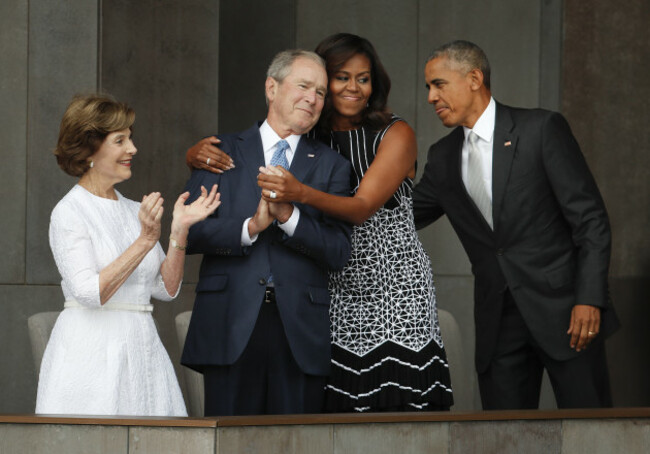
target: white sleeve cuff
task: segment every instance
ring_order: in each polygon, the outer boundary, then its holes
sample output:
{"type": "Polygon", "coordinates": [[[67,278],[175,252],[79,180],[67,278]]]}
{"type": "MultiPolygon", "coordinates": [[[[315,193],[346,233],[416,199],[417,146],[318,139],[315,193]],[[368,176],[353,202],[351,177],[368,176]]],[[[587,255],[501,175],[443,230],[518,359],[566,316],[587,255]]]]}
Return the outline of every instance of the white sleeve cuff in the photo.
{"type": "Polygon", "coordinates": [[[284,231],[287,236],[291,237],[293,236],[299,220],[300,216],[300,212],[299,208],[294,205],[292,214],[288,220],[284,223],[278,223],[278,227],[284,231]]]}
{"type": "Polygon", "coordinates": [[[250,237],[248,227],[249,223],[252,218],[248,218],[244,221],[241,234],[241,244],[243,247],[250,246],[257,240],[258,236],[258,234],[257,234],[252,237],[250,237]]]}

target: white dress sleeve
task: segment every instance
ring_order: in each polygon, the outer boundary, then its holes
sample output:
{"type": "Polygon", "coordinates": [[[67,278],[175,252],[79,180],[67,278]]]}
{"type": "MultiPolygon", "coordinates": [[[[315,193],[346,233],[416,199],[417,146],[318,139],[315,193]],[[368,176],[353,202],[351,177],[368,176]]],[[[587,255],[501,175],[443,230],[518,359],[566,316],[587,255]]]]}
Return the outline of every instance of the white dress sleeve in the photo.
{"type": "Polygon", "coordinates": [[[86,225],[76,212],[68,204],[58,204],[53,211],[50,219],[49,236],[50,246],[57,266],[63,280],[62,284],[76,301],[84,306],[97,307],[101,306],[99,291],[99,272],[94,253],[92,242],[86,225]]]}

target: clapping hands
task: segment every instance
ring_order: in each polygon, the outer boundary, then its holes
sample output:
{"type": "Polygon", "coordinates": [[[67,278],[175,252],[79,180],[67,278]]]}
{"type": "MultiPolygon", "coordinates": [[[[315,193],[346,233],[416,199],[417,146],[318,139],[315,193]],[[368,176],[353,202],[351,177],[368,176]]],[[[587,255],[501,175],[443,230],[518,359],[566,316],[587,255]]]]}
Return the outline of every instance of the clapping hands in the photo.
{"type": "Polygon", "coordinates": [[[216,183],[208,193],[205,187],[201,185],[201,194],[193,203],[186,205],[185,203],[189,196],[189,192],[185,192],[179,196],[174,206],[172,225],[172,234],[182,232],[186,234],[190,227],[196,223],[205,219],[214,212],[221,203],[220,199],[220,195],[217,191],[216,183]]]}
{"type": "Polygon", "coordinates": [[[140,237],[144,239],[152,246],[159,240],[161,232],[161,220],[163,213],[163,201],[164,201],[159,192],[153,192],[143,197],[138,214],[138,216],[141,226],[141,230],[140,237]]]}

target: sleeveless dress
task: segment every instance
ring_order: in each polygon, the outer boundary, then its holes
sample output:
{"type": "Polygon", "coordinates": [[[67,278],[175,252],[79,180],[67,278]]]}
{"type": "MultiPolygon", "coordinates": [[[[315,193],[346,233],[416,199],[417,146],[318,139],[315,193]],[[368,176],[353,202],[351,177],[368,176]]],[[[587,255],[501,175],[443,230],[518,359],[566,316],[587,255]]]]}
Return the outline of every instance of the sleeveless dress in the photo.
{"type": "Polygon", "coordinates": [[[159,270],[165,255],[159,243],[150,251],[135,270],[104,306],[100,306],[99,287],[99,271],[112,262],[128,248],[139,235],[140,225],[138,219],[139,203],[130,200],[117,193],[118,201],[96,197],[77,184],[55,207],[51,216],[49,235],[51,248],[62,279],[61,285],[66,300],[65,307],[57,319],[43,357],[38,385],[36,413],[43,414],[168,416],[188,416],[171,361],[159,337],[151,312],[150,297],[166,301],[174,298],[167,293],[159,270]]]}
{"type": "MultiPolygon", "coordinates": [[[[434,283],[429,259],[416,233],[412,211],[412,179],[406,178],[386,204],[360,226],[354,226],[351,257],[344,270],[330,273],[332,352],[332,369],[326,391],[326,410],[332,412],[354,411],[447,410],[453,403],[448,366],[437,317],[434,283]]],[[[400,117],[393,116],[389,124],[377,133],[364,127],[350,131],[333,131],[326,143],[350,160],[354,169],[351,187],[356,191],[366,171],[370,167],[385,133],[400,117]]]]}

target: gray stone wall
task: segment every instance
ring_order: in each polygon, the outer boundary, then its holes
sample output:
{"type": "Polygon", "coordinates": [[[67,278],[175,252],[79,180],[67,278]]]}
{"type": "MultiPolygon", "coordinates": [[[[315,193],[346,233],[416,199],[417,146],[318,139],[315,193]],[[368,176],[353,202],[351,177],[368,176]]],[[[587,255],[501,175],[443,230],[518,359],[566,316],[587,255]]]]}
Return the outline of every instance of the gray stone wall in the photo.
{"type": "MultiPolygon", "coordinates": [[[[188,175],[183,152],[203,135],[243,129],[265,115],[263,88],[266,66],[276,51],[291,47],[313,48],[322,38],[334,32],[347,31],[370,38],[394,81],[389,105],[417,130],[420,173],[424,165],[428,146],[447,132],[426,102],[423,73],[424,61],[435,46],[458,37],[475,41],[486,50],[493,66],[493,92],[496,99],[512,105],[562,109],[571,123],[606,199],[614,232],[611,294],[625,324],[608,346],[616,405],[649,405],[647,354],[650,336],[644,326],[649,314],[644,301],[648,292],[648,238],[645,233],[648,217],[648,84],[642,79],[648,58],[647,1],[635,0],[622,10],[603,0],[588,3],[554,0],[493,2],[420,0],[390,1],[386,0],[330,1],[302,0],[262,1],[174,0],[48,2],[44,0],[3,0],[0,4],[0,147],[3,164],[0,206],[0,302],[4,315],[0,320],[0,412],[33,412],[36,384],[26,326],[28,315],[62,307],[58,275],[46,240],[50,211],[76,180],[60,172],[51,153],[56,141],[60,117],[73,93],[104,90],[136,108],[134,178],[118,187],[127,196],[135,199],[159,189],[170,207],[188,175]]],[[[459,322],[464,344],[466,370],[473,371],[474,331],[470,264],[448,222],[444,219],[419,234],[430,254],[436,279],[438,306],[451,312],[459,322]]],[[[191,308],[199,258],[189,258],[181,301],[158,306],[155,312],[162,338],[175,365],[179,356],[173,325],[174,314],[191,308]]],[[[455,378],[458,409],[480,408],[473,372],[455,378]]],[[[553,407],[553,400],[546,386],[541,407],[553,407]]],[[[169,208],[161,241],[167,245],[169,208]]]]}
{"type": "Polygon", "coordinates": [[[636,0],[618,4],[603,0],[588,2],[565,1],[565,31],[562,79],[562,109],[570,123],[602,192],[610,217],[613,241],[610,273],[611,297],[623,324],[622,329],[607,343],[615,405],[623,406],[650,406],[650,360],[650,331],[647,326],[650,319],[650,307],[647,303],[650,292],[650,236],[647,229],[650,224],[650,130],[647,126],[650,119],[650,84],[647,79],[650,62],[650,32],[647,19],[650,15],[650,3],[644,0],[636,0]]]}
{"type": "Polygon", "coordinates": [[[475,454],[491,453],[514,454],[524,453],[537,454],[575,454],[646,453],[650,438],[650,423],[646,417],[589,420],[585,419],[563,419],[559,414],[557,419],[479,421],[430,421],[387,423],[349,423],[324,421],[306,424],[294,423],[275,425],[230,426],[226,423],[213,427],[148,427],[142,421],[129,426],[113,424],[108,419],[104,425],[65,425],[58,423],[38,423],[22,424],[0,423],[0,452],[15,453],[20,452],[58,454],[94,453],[135,454],[160,454],[186,452],[196,454],[246,453],[317,454],[339,454],[369,452],[380,454],[404,453],[475,454]]]}

